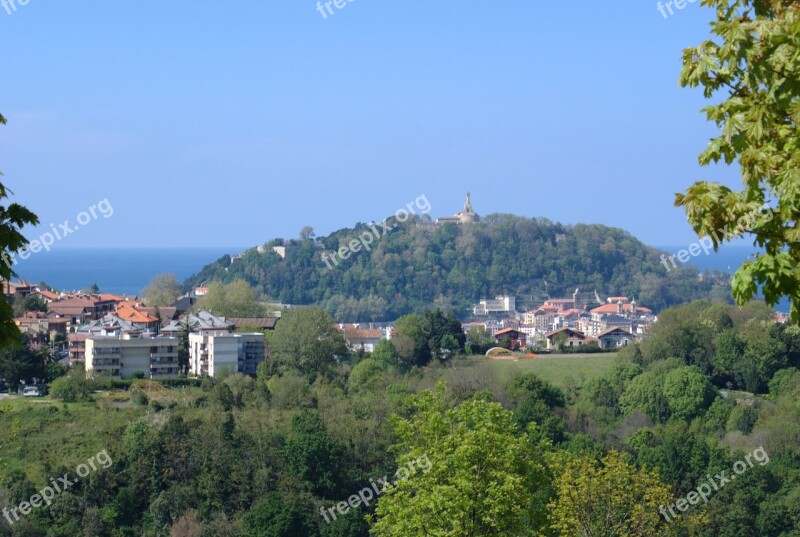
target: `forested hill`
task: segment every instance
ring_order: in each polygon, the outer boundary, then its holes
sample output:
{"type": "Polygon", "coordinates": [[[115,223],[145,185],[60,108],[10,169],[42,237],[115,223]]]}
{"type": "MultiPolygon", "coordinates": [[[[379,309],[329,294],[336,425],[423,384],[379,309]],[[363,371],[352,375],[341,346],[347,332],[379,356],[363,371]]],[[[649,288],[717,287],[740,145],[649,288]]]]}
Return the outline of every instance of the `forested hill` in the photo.
{"type": "Polygon", "coordinates": [[[639,303],[655,309],[700,298],[724,298],[730,296],[727,280],[721,277],[700,277],[694,267],[667,272],[660,259],[661,252],[644,244],[623,230],[599,225],[564,225],[544,220],[505,215],[491,215],[479,223],[462,226],[452,224],[436,225],[417,217],[402,224],[389,219],[392,230],[377,238],[369,225],[359,223],[354,228],[337,231],[326,237],[301,240],[273,240],[260,249],[253,248],[232,263],[231,257],[226,256],[207,266],[184,283],[187,289],[206,281],[243,278],[272,300],[286,304],[320,305],[329,310],[337,320],[353,322],[393,320],[402,315],[434,305],[450,307],[462,318],[470,315],[470,306],[481,298],[504,294],[516,295],[518,299],[535,301],[548,297],[571,296],[577,287],[584,291],[597,290],[602,297],[620,295],[635,296],[639,303]],[[370,251],[363,250],[328,267],[321,256],[326,252],[329,256],[361,235],[371,233],[373,240],[370,251]],[[274,246],[286,246],[285,259],[273,251],[274,246]]]}

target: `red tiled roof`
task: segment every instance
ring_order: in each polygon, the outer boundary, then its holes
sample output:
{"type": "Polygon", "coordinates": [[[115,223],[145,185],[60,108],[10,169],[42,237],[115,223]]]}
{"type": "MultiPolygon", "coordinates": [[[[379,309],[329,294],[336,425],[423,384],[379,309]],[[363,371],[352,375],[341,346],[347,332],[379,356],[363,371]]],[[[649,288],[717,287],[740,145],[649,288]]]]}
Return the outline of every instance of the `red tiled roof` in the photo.
{"type": "Polygon", "coordinates": [[[123,305],[117,308],[115,315],[129,322],[143,324],[148,324],[157,323],[158,319],[136,309],[128,305],[123,305]]]}
{"type": "Polygon", "coordinates": [[[519,333],[524,335],[524,333],[517,329],[512,328],[508,328],[497,332],[494,334],[495,336],[502,335],[513,332],[519,333]]]}
{"type": "Polygon", "coordinates": [[[367,329],[346,327],[343,331],[345,336],[345,339],[349,340],[360,339],[381,339],[383,336],[383,331],[379,329],[367,329]]]}
{"type": "MultiPolygon", "coordinates": [[[[618,304],[605,304],[605,305],[592,309],[590,313],[606,313],[610,314],[618,312],[618,304]]],[[[633,310],[633,304],[622,304],[622,308],[623,312],[631,313],[633,310]]],[[[639,306],[637,304],[637,312],[646,313],[652,313],[652,310],[645,307],[639,306]]]]}

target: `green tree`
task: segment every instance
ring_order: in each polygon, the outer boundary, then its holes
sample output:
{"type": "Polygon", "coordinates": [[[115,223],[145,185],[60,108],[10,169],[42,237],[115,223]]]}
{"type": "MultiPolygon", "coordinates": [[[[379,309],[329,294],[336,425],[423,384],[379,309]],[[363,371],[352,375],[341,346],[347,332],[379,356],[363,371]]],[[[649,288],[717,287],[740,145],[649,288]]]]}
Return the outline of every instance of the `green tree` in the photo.
{"type": "Polygon", "coordinates": [[[663,393],[667,401],[672,417],[677,419],[690,420],[699,415],[711,405],[716,396],[713,386],[696,366],[685,366],[670,371],[665,377],[663,387],[663,393]]]}
{"type": "Polygon", "coordinates": [[[184,374],[188,374],[190,363],[190,347],[189,336],[196,331],[197,323],[190,320],[190,316],[186,315],[179,323],[179,332],[178,337],[179,341],[178,346],[178,367],[180,372],[184,374]]]}
{"type": "Polygon", "coordinates": [[[275,370],[282,371],[289,369],[294,369],[313,381],[316,377],[329,375],[337,361],[348,354],[343,333],[336,328],[330,315],[319,307],[291,309],[285,312],[277,326],[270,344],[270,359],[275,370]]]}
{"type": "Polygon", "coordinates": [[[386,367],[383,363],[373,358],[368,358],[358,363],[352,370],[348,378],[348,389],[351,393],[368,392],[373,392],[378,385],[386,367]]]}
{"type": "Polygon", "coordinates": [[[663,375],[652,371],[648,371],[632,379],[627,385],[619,400],[620,409],[625,416],[637,411],[642,412],[654,421],[663,423],[667,420],[670,414],[668,402],[663,392],[663,375]]]}
{"type": "MultiPolygon", "coordinates": [[[[16,203],[0,204],[0,280],[10,281],[16,274],[13,269],[14,262],[11,256],[24,248],[29,242],[20,232],[25,225],[37,225],[39,221],[36,215],[23,206],[16,203]]],[[[4,293],[0,291],[0,346],[12,345],[16,344],[20,334],[18,327],[14,322],[14,314],[13,307],[7,300],[4,293]]],[[[0,183],[0,203],[12,193],[4,184],[0,183]]],[[[0,125],[6,125],[6,120],[0,113],[0,125]]],[[[4,174],[0,172],[0,178],[4,174]]]]}
{"type": "Polygon", "coordinates": [[[12,345],[0,348],[0,378],[5,378],[10,387],[15,388],[22,381],[31,381],[34,377],[40,379],[52,379],[59,374],[63,374],[63,370],[48,367],[52,364],[51,357],[45,349],[35,350],[31,349],[27,335],[23,335],[17,338],[12,345]]]}
{"type": "Polygon", "coordinates": [[[294,536],[303,537],[316,535],[316,528],[311,518],[301,505],[286,502],[278,492],[271,492],[255,503],[244,518],[245,536],[250,537],[279,537],[294,536]]]}
{"type": "Polygon", "coordinates": [[[200,298],[195,307],[198,310],[208,310],[219,316],[244,318],[251,317],[261,317],[264,313],[264,308],[259,302],[255,291],[244,279],[237,279],[227,284],[220,281],[214,281],[209,284],[207,294],[200,298]]]}
{"type": "MultiPolygon", "coordinates": [[[[578,457],[564,453],[557,454],[551,458],[551,466],[555,476],[556,499],[549,503],[551,527],[559,537],[663,537],[684,535],[688,525],[680,517],[670,524],[659,512],[659,507],[671,505],[674,496],[669,486],[661,482],[657,473],[644,469],[638,469],[622,454],[612,451],[599,462],[587,457],[578,457]]],[[[698,527],[704,522],[701,518],[694,521],[694,526],[698,527]]]]}
{"type": "Polygon", "coordinates": [[[397,364],[398,356],[397,350],[393,343],[389,340],[384,339],[378,342],[375,347],[371,357],[385,365],[389,366],[393,366],[397,364]]]}
{"type": "Polygon", "coordinates": [[[52,396],[65,402],[80,402],[90,400],[91,388],[85,377],[85,373],[81,370],[73,370],[68,375],[57,378],[50,384],[49,391],[52,396]]]}
{"type": "Polygon", "coordinates": [[[150,307],[158,307],[169,306],[175,303],[181,295],[181,286],[174,275],[170,273],[164,273],[155,276],[147,286],[142,291],[142,297],[146,305],[150,307]]]}
{"type": "Polygon", "coordinates": [[[684,208],[690,223],[699,235],[711,239],[715,248],[726,241],[750,232],[763,250],[737,270],[732,281],[733,296],[739,304],[744,304],[761,290],[769,305],[775,305],[783,295],[792,301],[791,312],[794,322],[800,322],[800,280],[796,268],[800,260],[800,199],[797,188],[800,183],[800,21],[795,0],[704,0],[703,4],[716,10],[716,19],[712,24],[713,38],[684,51],[680,82],[685,87],[703,87],[705,98],[714,99],[715,103],[705,108],[706,117],[720,128],[720,135],[712,140],[698,160],[704,166],[724,160],[727,165],[739,164],[743,188],[737,191],[715,182],[700,181],[689,187],[685,193],[676,195],[675,204],[684,208]]]}
{"type": "Polygon", "coordinates": [[[283,457],[288,471],[299,480],[305,484],[309,491],[320,497],[333,498],[346,494],[349,483],[347,476],[347,452],[344,446],[335,439],[327,432],[319,414],[315,411],[306,410],[293,418],[291,430],[283,450],[283,457]]]}
{"type": "Polygon", "coordinates": [[[399,440],[395,448],[399,454],[397,464],[406,473],[395,475],[401,478],[380,497],[372,532],[379,537],[424,537],[435,535],[442,537],[532,535],[544,524],[544,505],[547,500],[547,484],[539,450],[532,450],[527,433],[517,435],[511,414],[496,403],[479,399],[467,400],[455,409],[447,409],[445,388],[440,384],[434,392],[425,392],[414,400],[415,416],[397,421],[396,430],[399,440]]]}

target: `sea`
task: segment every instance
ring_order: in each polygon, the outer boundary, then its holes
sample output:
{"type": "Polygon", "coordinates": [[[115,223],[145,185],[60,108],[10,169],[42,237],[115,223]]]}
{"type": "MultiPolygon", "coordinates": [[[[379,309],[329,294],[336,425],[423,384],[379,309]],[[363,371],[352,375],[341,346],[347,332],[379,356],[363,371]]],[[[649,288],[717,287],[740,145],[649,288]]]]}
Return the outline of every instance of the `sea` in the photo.
{"type": "Polygon", "coordinates": [[[20,260],[13,268],[20,277],[33,284],[46,283],[51,287],[64,291],[83,290],[96,284],[102,292],[114,294],[139,295],[156,274],[173,273],[181,284],[191,276],[197,273],[205,266],[217,260],[226,254],[234,255],[246,251],[245,247],[204,247],[200,248],[59,248],[33,254],[26,260],[20,260]]]}
{"type": "MultiPolygon", "coordinates": [[[[180,283],[200,271],[204,266],[217,260],[224,255],[242,253],[247,247],[227,247],[175,248],[63,248],[40,252],[19,263],[14,267],[19,276],[31,283],[45,282],[51,287],[65,291],[86,289],[95,284],[104,292],[115,294],[140,295],[142,290],[159,273],[173,273],[180,283]]],[[[718,252],[707,255],[703,254],[691,258],[690,262],[702,270],[719,270],[732,273],[756,251],[753,246],[723,245],[718,252]]],[[[687,244],[656,247],[671,254],[687,248],[687,244]]],[[[788,311],[788,301],[783,301],[777,309],[781,311],[788,311]]]]}
{"type": "MultiPolygon", "coordinates": [[[[702,271],[711,270],[717,270],[733,274],[743,262],[759,251],[756,247],[744,245],[734,245],[726,244],[721,246],[718,252],[713,252],[707,255],[701,251],[699,255],[691,258],[688,264],[692,264],[702,271]]],[[[658,246],[655,248],[674,254],[684,249],[688,249],[688,245],[672,246],[658,246]]],[[[790,302],[784,297],[775,308],[778,312],[788,313],[790,309],[790,302]]]]}

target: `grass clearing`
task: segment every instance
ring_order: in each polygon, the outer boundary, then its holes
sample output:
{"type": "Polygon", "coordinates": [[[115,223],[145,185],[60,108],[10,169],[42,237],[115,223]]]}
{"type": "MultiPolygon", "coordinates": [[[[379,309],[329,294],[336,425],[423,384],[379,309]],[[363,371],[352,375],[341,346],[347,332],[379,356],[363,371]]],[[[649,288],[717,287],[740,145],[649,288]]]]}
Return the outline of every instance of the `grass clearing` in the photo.
{"type": "Polygon", "coordinates": [[[521,358],[517,360],[499,360],[473,359],[477,363],[489,363],[502,379],[507,380],[516,375],[532,372],[536,374],[541,378],[559,387],[564,388],[571,384],[582,385],[589,381],[602,376],[616,363],[616,353],[599,353],[595,354],[572,354],[540,356],[536,358],[521,358]]]}

